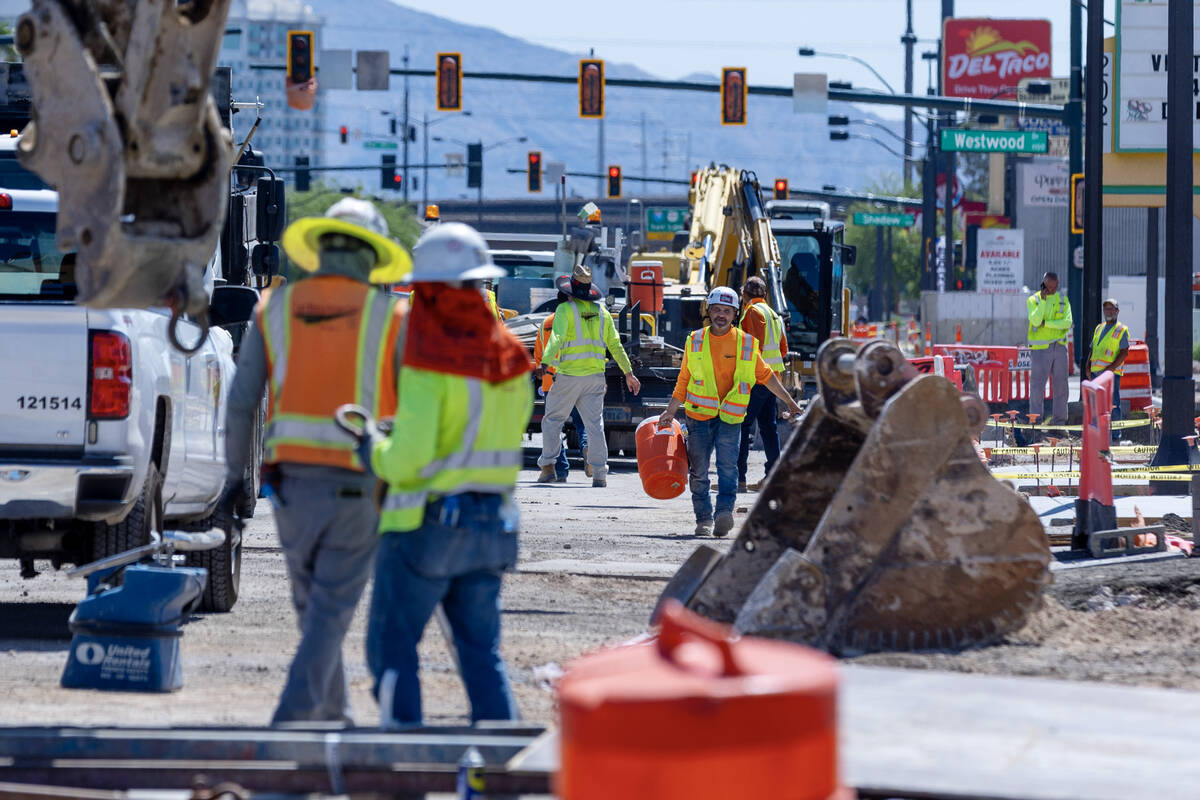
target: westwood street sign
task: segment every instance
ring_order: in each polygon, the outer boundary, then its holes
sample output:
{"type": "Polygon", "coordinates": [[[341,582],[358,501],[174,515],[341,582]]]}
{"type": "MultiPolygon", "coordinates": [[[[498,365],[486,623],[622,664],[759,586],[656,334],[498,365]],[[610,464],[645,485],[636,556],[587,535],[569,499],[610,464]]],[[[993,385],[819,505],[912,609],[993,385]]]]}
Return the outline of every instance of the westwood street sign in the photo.
{"type": "Polygon", "coordinates": [[[941,131],[940,146],[943,151],[982,152],[1004,152],[1037,154],[1046,153],[1048,146],[1048,135],[1046,131],[1000,131],[957,129],[945,129],[941,131]]]}

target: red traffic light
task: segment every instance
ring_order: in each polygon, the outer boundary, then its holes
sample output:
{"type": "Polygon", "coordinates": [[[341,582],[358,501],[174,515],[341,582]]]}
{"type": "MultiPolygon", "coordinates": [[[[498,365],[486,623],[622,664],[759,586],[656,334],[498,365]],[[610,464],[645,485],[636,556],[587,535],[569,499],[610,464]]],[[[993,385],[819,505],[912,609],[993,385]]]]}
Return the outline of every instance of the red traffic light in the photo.
{"type": "Polygon", "coordinates": [[[607,198],[619,198],[621,195],[621,166],[612,165],[608,167],[608,175],[607,198]]]}
{"type": "Polygon", "coordinates": [[[788,180],[780,178],[775,180],[774,185],[774,199],[787,199],[788,195],[788,180]]]}
{"type": "Polygon", "coordinates": [[[540,154],[535,152],[531,152],[528,157],[530,163],[535,164],[540,161],[540,154]]]}
{"type": "Polygon", "coordinates": [[[393,182],[398,185],[402,183],[403,176],[400,174],[394,174],[393,177],[393,182]]]}
{"type": "Polygon", "coordinates": [[[691,186],[696,187],[698,180],[698,171],[695,170],[691,171],[690,180],[691,186]]]}
{"type": "Polygon", "coordinates": [[[619,178],[621,174],[620,168],[614,166],[609,168],[608,173],[610,178],[619,178]]]}
{"type": "Polygon", "coordinates": [[[346,144],[348,140],[348,127],[344,125],[339,128],[340,141],[342,144],[346,144]]]}
{"type": "Polygon", "coordinates": [[[541,155],[541,151],[529,151],[527,155],[527,188],[529,192],[534,193],[542,191],[542,178],[541,155]]]}

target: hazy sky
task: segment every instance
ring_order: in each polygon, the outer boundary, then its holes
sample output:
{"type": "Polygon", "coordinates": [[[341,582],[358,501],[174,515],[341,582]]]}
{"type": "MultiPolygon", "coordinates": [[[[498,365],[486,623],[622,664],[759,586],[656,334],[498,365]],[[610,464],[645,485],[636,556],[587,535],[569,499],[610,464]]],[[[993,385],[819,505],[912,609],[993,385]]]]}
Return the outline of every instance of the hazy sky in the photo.
{"type": "MultiPolygon", "coordinates": [[[[906,0],[596,0],[399,0],[399,4],[462,22],[489,27],[541,45],[582,53],[594,47],[597,57],[634,64],[662,78],[679,78],[698,71],[717,75],[722,66],[746,66],[750,84],[791,85],[793,73],[824,71],[833,79],[850,80],[858,88],[883,88],[867,70],[852,61],[828,58],[802,58],[795,54],[798,46],[854,55],[871,63],[898,92],[903,89],[904,59],[899,37],[905,29],[906,0]]],[[[1069,0],[955,0],[956,17],[1048,18],[1052,23],[1054,76],[1067,76],[1069,67],[1069,0]]],[[[920,60],[920,51],[933,48],[940,29],[941,0],[914,0],[914,31],[920,40],[916,47],[914,82],[917,93],[924,93],[928,63],[920,60]]],[[[1114,0],[1105,0],[1105,18],[1114,21],[1114,0]]],[[[1114,33],[1106,24],[1106,36],[1114,33]]]]}

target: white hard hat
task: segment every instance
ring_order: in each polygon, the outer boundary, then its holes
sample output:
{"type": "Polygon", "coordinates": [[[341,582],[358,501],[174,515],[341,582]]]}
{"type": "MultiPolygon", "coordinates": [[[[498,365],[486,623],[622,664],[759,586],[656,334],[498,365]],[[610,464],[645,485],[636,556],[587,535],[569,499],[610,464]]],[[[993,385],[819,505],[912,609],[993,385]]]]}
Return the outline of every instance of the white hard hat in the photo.
{"type": "Polygon", "coordinates": [[[500,277],[506,274],[504,270],[494,265],[489,254],[486,242],[480,234],[464,223],[448,222],[430,228],[421,235],[413,250],[414,265],[410,280],[414,282],[437,282],[477,280],[500,277]]]}
{"type": "Polygon", "coordinates": [[[706,301],[707,306],[718,305],[724,305],[729,306],[735,309],[739,308],[739,299],[737,293],[729,287],[719,286],[712,289],[708,295],[706,301]]]}

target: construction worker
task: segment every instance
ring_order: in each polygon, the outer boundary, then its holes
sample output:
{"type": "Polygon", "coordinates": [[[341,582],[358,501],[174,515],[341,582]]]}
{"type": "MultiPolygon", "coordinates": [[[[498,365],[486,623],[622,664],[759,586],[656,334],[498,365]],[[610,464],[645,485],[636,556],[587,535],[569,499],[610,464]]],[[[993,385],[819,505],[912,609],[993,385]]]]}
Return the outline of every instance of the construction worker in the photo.
{"type": "Polygon", "coordinates": [[[1108,298],[1103,302],[1102,309],[1104,321],[1096,326],[1092,339],[1087,377],[1094,379],[1107,371],[1113,373],[1112,414],[1111,419],[1115,421],[1122,418],[1120,391],[1121,376],[1124,372],[1124,363],[1129,353],[1129,334],[1127,326],[1118,321],[1119,307],[1116,299],[1108,298]]]}
{"type": "Polygon", "coordinates": [[[498,304],[496,293],[493,282],[489,280],[483,282],[480,290],[482,295],[486,301],[490,311],[496,319],[502,322],[504,321],[504,316],[498,304]]]}
{"type": "MultiPolygon", "coordinates": [[[[787,349],[784,322],[766,301],[766,282],[758,276],[751,276],[742,287],[743,310],[739,323],[740,329],[753,336],[758,343],[763,359],[778,376],[782,376],[787,349]]],[[[780,446],[777,428],[777,407],[775,398],[766,386],[756,384],[752,389],[748,409],[742,426],[738,462],[738,491],[758,490],[762,482],[747,487],[748,456],[756,422],[763,440],[766,462],[764,477],[769,474],[779,455],[780,446]]]]}
{"type": "Polygon", "coordinates": [[[736,498],[738,446],[741,426],[750,402],[751,388],[756,384],[766,385],[794,416],[802,411],[761,355],[756,338],[732,326],[738,310],[738,294],[728,287],[716,287],[707,296],[707,310],[711,325],[688,334],[685,346],[685,358],[670,402],[659,418],[659,427],[668,427],[681,405],[686,409],[688,437],[689,484],[696,520],[696,535],[712,534],[719,537],[727,536],[734,524],[733,509],[736,498]],[[715,520],[710,492],[709,465],[715,449],[718,483],[715,520]]]}
{"type": "Polygon", "coordinates": [[[606,389],[606,348],[624,374],[628,390],[635,395],[640,392],[640,382],[632,373],[632,366],[622,346],[610,313],[600,302],[600,293],[592,284],[592,273],[589,267],[581,264],[574,267],[572,276],[561,276],[557,282],[558,290],[568,297],[556,310],[551,336],[543,351],[538,371],[539,378],[558,360],[554,383],[546,398],[542,427],[542,453],[538,460],[541,471],[537,483],[550,483],[556,480],[554,465],[561,449],[561,429],[573,408],[579,411],[589,444],[587,462],[592,470],[593,487],[606,487],[607,467],[607,446],[603,425],[603,408],[606,389]]]}
{"type": "MultiPolygon", "coordinates": [[[[578,436],[582,458],[585,463],[585,473],[589,478],[592,474],[591,466],[587,464],[588,445],[587,434],[578,410],[573,407],[570,417],[578,436]]],[[[540,364],[546,343],[550,339],[555,314],[551,313],[539,328],[535,341],[534,362],[540,364]]],[[[555,465],[555,479],[557,483],[566,483],[570,468],[565,445],[560,450],[555,465]]],[[[538,390],[539,396],[545,397],[552,387],[556,368],[550,365],[541,379],[541,384],[538,390]]],[[[560,304],[566,297],[560,294],[560,304]]]]}
{"type": "Polygon", "coordinates": [[[1059,290],[1058,274],[1046,271],[1038,291],[1027,298],[1028,336],[1032,364],[1028,414],[1042,417],[1046,380],[1050,379],[1053,397],[1051,424],[1066,425],[1069,394],[1067,336],[1072,326],[1072,313],[1068,299],[1059,290]]]}
{"type": "Polygon", "coordinates": [[[345,197],[332,206],[324,217],[299,219],[284,232],[281,243],[298,268],[316,274],[273,291],[259,304],[254,322],[241,345],[226,418],[227,486],[223,501],[226,509],[234,508],[247,491],[243,479],[263,392],[269,387],[264,459],[266,482],[274,500],[277,529],[289,575],[301,636],[272,724],[318,720],[351,721],[341,645],[370,572],[377,541],[376,479],[366,471],[332,418],[339,405],[358,402],[380,418],[395,414],[399,340],[407,305],[367,283],[392,283],[405,277],[412,267],[408,254],[389,238],[386,223],[371,202],[345,197]]]}
{"type": "Polygon", "coordinates": [[[385,439],[369,424],[360,438],[358,452],[388,487],[379,524],[381,535],[367,629],[368,660],[384,729],[419,723],[422,717],[417,644],[439,602],[445,612],[462,678],[470,701],[472,721],[516,719],[516,707],[500,651],[500,593],[502,573],[516,564],[518,513],[511,494],[522,463],[522,440],[532,409],[529,351],[490,312],[474,283],[502,273],[491,261],[483,237],[463,223],[444,223],[422,234],[415,247],[412,279],[422,300],[410,311],[399,386],[399,406],[390,436],[385,439]]]}

